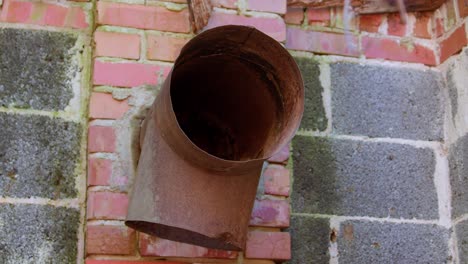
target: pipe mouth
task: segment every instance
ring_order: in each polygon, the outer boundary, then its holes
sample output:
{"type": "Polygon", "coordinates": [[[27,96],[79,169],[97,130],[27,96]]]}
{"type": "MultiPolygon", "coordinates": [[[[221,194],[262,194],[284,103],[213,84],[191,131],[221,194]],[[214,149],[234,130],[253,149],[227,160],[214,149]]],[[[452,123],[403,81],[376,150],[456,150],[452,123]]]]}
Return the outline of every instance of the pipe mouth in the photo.
{"type": "Polygon", "coordinates": [[[268,159],[290,140],[299,126],[304,106],[304,89],[301,75],[293,58],[277,41],[252,27],[240,26],[223,26],[208,30],[195,37],[185,45],[175,63],[171,76],[168,95],[170,107],[175,117],[178,128],[200,151],[220,160],[231,162],[245,162],[268,159]]]}
{"type": "Polygon", "coordinates": [[[159,238],[166,239],[178,242],[191,244],[208,248],[233,251],[242,251],[242,246],[233,241],[232,242],[233,235],[226,233],[222,233],[215,237],[210,237],[187,229],[161,224],[144,221],[134,221],[128,220],[124,223],[131,228],[159,238]]]}

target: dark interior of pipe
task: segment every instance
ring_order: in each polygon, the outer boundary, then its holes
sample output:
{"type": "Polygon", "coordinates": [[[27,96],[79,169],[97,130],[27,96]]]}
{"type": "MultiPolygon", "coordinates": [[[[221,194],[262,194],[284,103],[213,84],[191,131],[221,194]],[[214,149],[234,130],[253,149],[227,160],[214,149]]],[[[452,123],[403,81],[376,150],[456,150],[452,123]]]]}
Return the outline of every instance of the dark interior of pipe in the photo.
{"type": "Polygon", "coordinates": [[[260,65],[250,61],[227,55],[214,55],[189,60],[175,67],[172,77],[171,86],[171,99],[178,123],[184,132],[193,143],[210,154],[222,159],[240,161],[261,158],[266,146],[276,135],[281,117],[281,97],[276,89],[276,85],[260,65]]]}

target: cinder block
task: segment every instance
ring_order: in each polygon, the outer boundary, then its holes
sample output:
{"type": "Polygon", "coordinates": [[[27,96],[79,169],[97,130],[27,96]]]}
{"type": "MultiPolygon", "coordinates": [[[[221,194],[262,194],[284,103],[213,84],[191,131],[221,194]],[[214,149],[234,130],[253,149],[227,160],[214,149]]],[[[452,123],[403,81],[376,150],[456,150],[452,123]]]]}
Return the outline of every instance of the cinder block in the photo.
{"type": "Polygon", "coordinates": [[[34,116],[0,113],[0,123],[2,127],[0,131],[0,196],[24,198],[33,197],[41,197],[55,199],[77,197],[76,185],[76,170],[80,163],[80,146],[82,131],[81,126],[77,123],[67,121],[57,118],[51,118],[44,116],[34,116]]]}
{"type": "Polygon", "coordinates": [[[455,227],[456,234],[457,238],[457,242],[459,258],[460,263],[468,263],[468,219],[457,224],[455,227]]]}
{"type": "Polygon", "coordinates": [[[69,33],[5,28],[0,30],[0,75],[0,106],[6,107],[11,106],[19,108],[29,108],[43,110],[64,110],[73,96],[72,83],[79,68],[73,57],[78,51],[73,49],[78,37],[69,33]]]}
{"type": "Polygon", "coordinates": [[[331,81],[333,129],[336,134],[362,135],[372,137],[385,137],[424,140],[443,140],[443,119],[444,113],[442,89],[444,89],[441,74],[430,70],[420,70],[408,68],[399,68],[386,66],[362,65],[355,63],[346,63],[341,62],[331,64],[331,81]]]}
{"type": "Polygon", "coordinates": [[[440,226],[428,224],[388,223],[357,221],[346,221],[341,224],[338,237],[338,245],[339,259],[340,263],[396,263],[407,264],[447,263],[453,257],[449,255],[448,244],[449,234],[448,230],[440,226]]]}
{"type": "Polygon", "coordinates": [[[452,196],[452,217],[456,218],[464,214],[468,213],[468,135],[465,135],[456,141],[451,147],[449,154],[450,178],[451,182],[452,196]]]}
{"type": "Polygon", "coordinates": [[[294,213],[314,213],[336,215],[386,217],[413,219],[438,219],[438,209],[437,196],[433,178],[435,167],[435,160],[433,150],[426,148],[418,148],[407,145],[389,143],[317,137],[296,136],[293,142],[293,166],[292,209],[294,213]]]}
{"type": "Polygon", "coordinates": [[[291,225],[288,230],[291,235],[292,259],[287,263],[292,264],[328,264],[330,259],[329,251],[330,237],[331,233],[329,219],[294,215],[291,218],[291,225]]]}
{"type": "Polygon", "coordinates": [[[319,79],[320,73],[319,63],[314,58],[300,57],[294,57],[295,60],[301,72],[304,83],[305,93],[304,114],[302,119],[300,128],[305,129],[323,131],[327,128],[327,118],[325,112],[322,94],[324,89],[319,79]]]}
{"type": "Polygon", "coordinates": [[[45,205],[7,204],[0,204],[0,263],[10,264],[23,263],[75,263],[77,258],[77,235],[79,224],[79,211],[75,209],[45,205]]]}

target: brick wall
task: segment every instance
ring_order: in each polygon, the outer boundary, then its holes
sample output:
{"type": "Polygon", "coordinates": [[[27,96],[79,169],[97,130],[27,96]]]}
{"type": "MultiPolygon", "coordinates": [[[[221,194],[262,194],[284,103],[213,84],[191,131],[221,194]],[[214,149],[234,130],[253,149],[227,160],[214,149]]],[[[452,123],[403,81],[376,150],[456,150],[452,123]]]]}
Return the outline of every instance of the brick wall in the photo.
{"type": "Polygon", "coordinates": [[[228,24],[252,25],[284,44],[294,56],[304,77],[306,94],[305,112],[301,127],[293,141],[269,161],[262,175],[251,220],[246,252],[241,253],[208,249],[151,237],[128,228],[123,224],[128,204],[128,192],[134,178],[139,152],[137,143],[140,123],[183,45],[194,35],[188,22],[188,8],[184,0],[44,1],[3,0],[0,14],[0,148],[0,263],[81,263],[94,264],[167,263],[227,263],[270,264],[287,260],[292,263],[467,263],[468,213],[467,195],[468,111],[467,87],[468,51],[460,52],[467,43],[465,9],[455,0],[451,0],[434,12],[408,14],[408,24],[401,24],[399,16],[394,14],[356,16],[347,23],[340,8],[317,10],[286,8],[286,0],[215,0],[215,8],[207,28],[228,24]]]}

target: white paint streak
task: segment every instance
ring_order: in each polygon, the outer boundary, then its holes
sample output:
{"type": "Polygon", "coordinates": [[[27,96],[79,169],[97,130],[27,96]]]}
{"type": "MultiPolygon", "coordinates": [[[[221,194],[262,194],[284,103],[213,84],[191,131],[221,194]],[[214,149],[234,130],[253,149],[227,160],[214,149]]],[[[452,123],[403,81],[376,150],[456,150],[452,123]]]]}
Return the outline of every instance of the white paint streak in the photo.
{"type": "Polygon", "coordinates": [[[332,113],[331,90],[331,74],[330,65],[327,63],[322,63],[319,65],[320,73],[319,78],[323,88],[322,97],[323,102],[325,111],[325,114],[328,121],[327,122],[327,127],[325,131],[323,132],[326,134],[330,134],[332,129],[332,113]]]}
{"type": "Polygon", "coordinates": [[[447,155],[447,151],[443,145],[441,144],[435,152],[435,158],[436,162],[434,178],[434,182],[437,193],[438,198],[439,218],[439,225],[449,228],[451,227],[451,192],[449,174],[449,167],[447,155]]]}
{"type": "Polygon", "coordinates": [[[74,198],[75,199],[67,199],[53,200],[45,198],[36,198],[38,197],[30,198],[16,198],[4,197],[0,197],[0,204],[6,204],[4,203],[15,204],[27,204],[46,205],[50,205],[58,207],[62,207],[79,209],[80,208],[78,199],[74,198]]]}
{"type": "Polygon", "coordinates": [[[434,224],[439,225],[439,221],[437,220],[427,220],[417,219],[389,218],[391,217],[385,218],[381,218],[365,216],[338,216],[334,215],[314,214],[291,213],[293,214],[290,215],[309,217],[318,218],[333,218],[335,222],[336,221],[340,221],[341,222],[349,220],[360,221],[364,221],[384,223],[396,223],[419,224],[434,224]]]}

